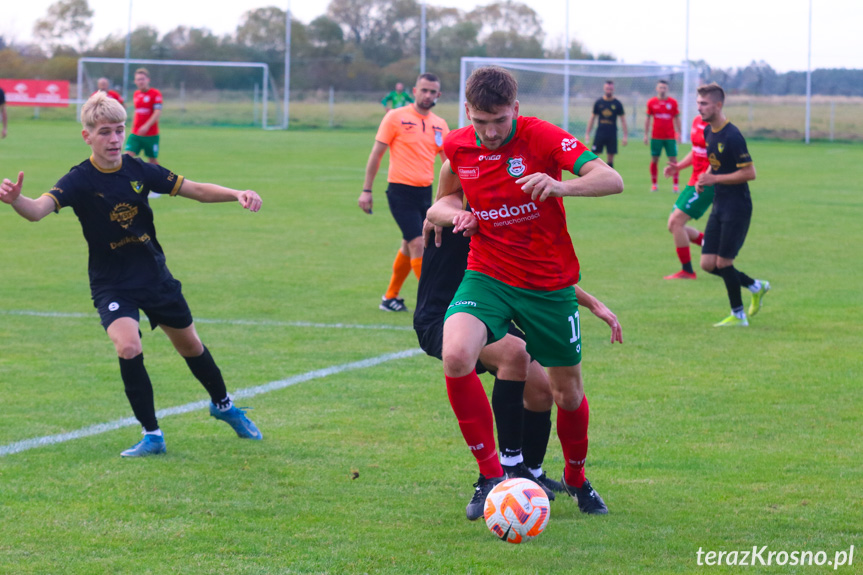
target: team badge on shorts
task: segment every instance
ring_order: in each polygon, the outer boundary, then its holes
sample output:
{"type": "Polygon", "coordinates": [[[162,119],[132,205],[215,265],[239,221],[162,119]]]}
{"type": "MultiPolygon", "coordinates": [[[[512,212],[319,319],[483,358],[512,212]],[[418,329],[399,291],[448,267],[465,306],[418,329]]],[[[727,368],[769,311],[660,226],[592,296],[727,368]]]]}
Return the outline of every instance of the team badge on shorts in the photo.
{"type": "Polygon", "coordinates": [[[111,302],[108,307],[109,311],[113,312],[118,310],[120,306],[119,305],[117,302],[111,302]]]}
{"type": "Polygon", "coordinates": [[[518,177],[522,176],[525,172],[527,168],[524,162],[524,158],[520,156],[516,156],[507,160],[507,170],[509,174],[513,177],[518,177]]]}

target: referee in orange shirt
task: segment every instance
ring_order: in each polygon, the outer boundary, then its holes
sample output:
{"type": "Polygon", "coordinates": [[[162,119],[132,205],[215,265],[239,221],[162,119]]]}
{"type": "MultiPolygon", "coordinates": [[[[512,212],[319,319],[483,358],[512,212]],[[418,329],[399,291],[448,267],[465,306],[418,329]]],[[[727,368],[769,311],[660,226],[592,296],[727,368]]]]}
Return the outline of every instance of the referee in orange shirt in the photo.
{"type": "Polygon", "coordinates": [[[431,111],[440,95],[440,82],[437,76],[427,73],[419,76],[413,89],[414,103],[388,112],[381,122],[367,163],[363,189],[358,200],[359,208],[372,215],[372,187],[384,153],[390,148],[387,195],[390,210],[402,233],[402,241],[394,262],[391,280],[379,306],[383,311],[409,311],[399,295],[403,283],[412,270],[419,279],[421,270],[423,251],[422,228],[426,213],[431,204],[435,156],[440,154],[442,161],[446,160],[443,150],[443,138],[449,131],[447,123],[431,111]]]}

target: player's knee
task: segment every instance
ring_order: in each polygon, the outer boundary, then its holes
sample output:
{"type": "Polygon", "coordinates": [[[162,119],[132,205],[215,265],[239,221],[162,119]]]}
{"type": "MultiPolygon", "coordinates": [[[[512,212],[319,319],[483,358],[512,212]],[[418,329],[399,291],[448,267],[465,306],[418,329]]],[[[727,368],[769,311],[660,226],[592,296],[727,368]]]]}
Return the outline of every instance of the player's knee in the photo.
{"type": "Polygon", "coordinates": [[[470,373],[475,369],[477,358],[471,356],[463,349],[450,349],[444,348],[442,356],[445,374],[452,377],[461,377],[470,373]]]}
{"type": "Polygon", "coordinates": [[[142,345],[140,341],[125,341],[123,342],[115,342],[115,348],[119,357],[123,359],[133,359],[142,353],[142,345]]]}
{"type": "Polygon", "coordinates": [[[573,387],[566,389],[554,391],[554,399],[559,409],[563,409],[567,411],[576,411],[580,406],[584,397],[584,392],[582,386],[573,386],[573,387]]]}

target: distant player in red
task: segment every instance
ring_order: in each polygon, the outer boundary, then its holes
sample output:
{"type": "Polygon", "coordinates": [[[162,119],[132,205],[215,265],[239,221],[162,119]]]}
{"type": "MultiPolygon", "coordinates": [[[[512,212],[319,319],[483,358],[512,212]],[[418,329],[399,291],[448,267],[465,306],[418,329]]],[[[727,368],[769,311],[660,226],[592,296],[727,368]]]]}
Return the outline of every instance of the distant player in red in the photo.
{"type": "MultiPolygon", "coordinates": [[[[584,395],[581,371],[581,343],[578,304],[573,286],[579,280],[579,264],[568,232],[562,198],[566,196],[605,196],[623,191],[622,177],[568,132],[540,119],[518,116],[517,82],[509,72],[496,66],[476,69],[466,82],[466,113],[471,125],[453,132],[444,140],[444,150],[471,210],[465,211],[458,193],[443,196],[428,210],[428,221],[471,237],[468,270],[448,310],[444,326],[442,355],[448,395],[464,437],[479,466],[480,474],[473,497],[465,510],[470,521],[482,516],[484,499],[504,475],[496,450],[491,408],[475,368],[482,347],[504,338],[512,320],[525,332],[527,350],[531,357],[546,367],[558,410],[557,430],[565,458],[563,485],[584,513],[607,514],[607,507],[585,478],[584,465],[587,452],[588,405],[584,395]],[[564,168],[581,177],[562,182],[560,175],[564,168]]],[[[527,362],[520,373],[510,376],[522,383],[527,378],[527,362]]],[[[442,181],[442,190],[459,188],[442,181]]]]}
{"type": "MultiPolygon", "coordinates": [[[[676,163],[677,149],[681,129],[678,106],[676,100],[668,96],[668,82],[660,79],[656,86],[657,96],[648,100],[647,105],[644,133],[644,145],[650,144],[651,154],[650,172],[652,185],[651,191],[658,191],[658,162],[663,148],[670,163],[676,163]],[[653,119],[653,131],[650,130],[651,119],[653,119]],[[647,135],[651,134],[649,141],[647,135]]],[[[679,191],[677,174],[674,174],[674,193],[679,191]]]]}
{"type": "Polygon", "coordinates": [[[124,150],[127,154],[135,156],[143,152],[148,158],[150,163],[158,164],[159,142],[159,128],[158,124],[161,114],[163,101],[161,92],[150,86],[150,74],[146,68],[138,68],[135,73],[135,83],[138,89],[134,94],[133,101],[135,111],[134,115],[132,133],[128,136],[124,150]]]}
{"type": "Polygon", "coordinates": [[[692,175],[683,191],[678,197],[668,221],[668,229],[673,236],[677,254],[682,266],[681,270],[663,279],[696,279],[696,275],[692,267],[689,242],[702,246],[704,234],[685,223],[691,219],[699,219],[709,209],[713,202],[714,192],[713,186],[705,186],[700,193],[696,188],[698,177],[710,168],[707,155],[703,129],[708,125],[698,114],[693,120],[690,137],[692,145],[691,151],[678,163],[669,163],[664,170],[664,177],[676,176],[681,169],[692,166],[692,175]]]}
{"type": "Polygon", "coordinates": [[[124,101],[121,95],[117,92],[111,89],[110,88],[110,83],[109,79],[105,77],[102,77],[97,80],[97,92],[101,91],[102,92],[106,93],[107,96],[116,100],[121,104],[124,104],[124,101]]]}

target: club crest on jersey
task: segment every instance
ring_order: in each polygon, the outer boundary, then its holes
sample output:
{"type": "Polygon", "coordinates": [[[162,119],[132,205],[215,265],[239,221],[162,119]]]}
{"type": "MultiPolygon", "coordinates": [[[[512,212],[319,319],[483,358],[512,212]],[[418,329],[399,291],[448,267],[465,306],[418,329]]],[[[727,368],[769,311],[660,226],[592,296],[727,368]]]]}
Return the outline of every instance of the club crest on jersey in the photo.
{"type": "Polygon", "coordinates": [[[719,152],[719,153],[723,153],[724,149],[724,143],[721,142],[717,144],[717,148],[719,152]]]}
{"type": "Polygon", "coordinates": [[[520,156],[516,156],[508,159],[507,162],[507,170],[510,175],[516,178],[522,176],[526,172],[527,168],[524,162],[524,158],[520,156]]]}
{"type": "Polygon", "coordinates": [[[442,129],[438,127],[433,127],[435,143],[438,147],[442,146],[443,142],[443,140],[442,129]]]}
{"type": "Polygon", "coordinates": [[[138,181],[130,181],[130,184],[133,190],[136,194],[140,194],[142,192],[143,188],[143,183],[138,181]]]}

